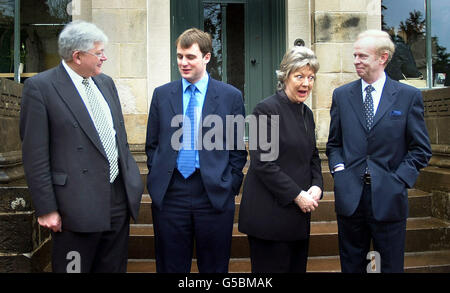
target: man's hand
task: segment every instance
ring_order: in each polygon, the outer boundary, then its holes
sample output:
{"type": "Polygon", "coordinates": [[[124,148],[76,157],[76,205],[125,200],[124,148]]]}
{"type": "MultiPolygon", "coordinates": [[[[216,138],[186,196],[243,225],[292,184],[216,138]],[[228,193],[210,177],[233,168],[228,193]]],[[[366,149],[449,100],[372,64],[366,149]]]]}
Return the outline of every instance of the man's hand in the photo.
{"type": "Polygon", "coordinates": [[[55,211],[48,214],[38,217],[38,223],[42,226],[50,229],[54,232],[62,232],[61,228],[62,224],[60,214],[56,211],[55,211]]]}

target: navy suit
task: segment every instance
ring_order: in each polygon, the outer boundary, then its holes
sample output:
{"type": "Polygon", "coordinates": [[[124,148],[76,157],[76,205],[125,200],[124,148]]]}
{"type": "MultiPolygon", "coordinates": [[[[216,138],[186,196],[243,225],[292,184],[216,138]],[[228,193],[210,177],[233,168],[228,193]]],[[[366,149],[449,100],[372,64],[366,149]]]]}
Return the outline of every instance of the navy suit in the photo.
{"type": "MultiPolygon", "coordinates": [[[[339,163],[345,163],[345,169],[334,173],[335,208],[338,216],[339,237],[342,271],[365,271],[366,263],[357,262],[354,258],[356,252],[350,243],[364,239],[364,246],[370,245],[370,236],[374,237],[374,248],[381,251],[381,271],[403,271],[404,240],[406,221],[408,214],[408,203],[407,188],[412,188],[419,174],[419,170],[426,166],[431,156],[431,149],[423,115],[423,102],[421,92],[416,88],[394,81],[387,77],[371,130],[367,129],[363,111],[363,100],[360,79],[335,89],[332,100],[330,131],[326,151],[329,161],[330,171],[339,163]],[[370,171],[371,184],[364,184],[362,178],[367,166],[370,171]],[[379,232],[383,229],[399,236],[391,235],[383,241],[376,239],[385,232],[379,232]],[[356,223],[360,220],[365,223],[363,227],[357,225],[347,229],[345,223],[356,223]],[[359,227],[365,236],[356,237],[359,227]],[[396,257],[386,255],[396,249],[398,253],[394,253],[396,257]]],[[[367,251],[360,251],[360,256],[364,261],[369,247],[366,247],[367,251]]]]}
{"type": "MultiPolygon", "coordinates": [[[[242,169],[246,162],[247,153],[245,149],[238,150],[238,141],[244,139],[234,134],[232,150],[227,150],[226,115],[245,115],[242,95],[238,89],[210,78],[202,111],[202,122],[210,115],[215,115],[220,118],[223,123],[223,137],[215,137],[214,140],[223,142],[223,150],[208,150],[203,147],[199,152],[200,168],[190,177],[186,179],[182,178],[177,169],[178,148],[172,146],[172,141],[180,132],[182,125],[178,123],[172,127],[172,120],[174,116],[183,114],[182,85],[181,80],[169,83],[155,89],[153,95],[149,114],[146,145],[147,163],[149,171],[147,179],[148,190],[151,197],[156,240],[156,249],[157,271],[162,272],[185,272],[190,270],[190,259],[189,265],[185,264],[192,255],[189,238],[203,235],[209,224],[215,224],[220,231],[209,240],[214,246],[199,249],[201,239],[196,238],[198,264],[200,271],[209,272],[220,272],[227,271],[229,258],[234,210],[234,196],[238,194],[243,178],[242,169]],[[193,232],[185,231],[178,233],[167,231],[174,229],[179,229],[183,222],[192,220],[196,223],[185,224],[201,230],[193,232]],[[211,253],[211,247],[221,259],[214,263],[204,264],[209,256],[202,257],[201,252],[211,253]],[[178,217],[183,214],[194,213],[197,206],[206,217],[199,220],[196,216],[186,215],[185,219],[178,217]],[[182,252],[184,248],[172,246],[180,243],[182,247],[185,240],[189,243],[187,249],[182,252]],[[181,259],[185,260],[176,268],[170,266],[181,259]],[[172,248],[178,255],[171,253],[164,253],[172,248]],[[170,228],[168,221],[172,221],[170,228]],[[196,226],[200,222],[205,224],[196,226]]],[[[204,126],[198,128],[203,137],[216,125],[205,123],[212,127],[204,126]]],[[[189,226],[186,230],[192,230],[189,226]]]]}

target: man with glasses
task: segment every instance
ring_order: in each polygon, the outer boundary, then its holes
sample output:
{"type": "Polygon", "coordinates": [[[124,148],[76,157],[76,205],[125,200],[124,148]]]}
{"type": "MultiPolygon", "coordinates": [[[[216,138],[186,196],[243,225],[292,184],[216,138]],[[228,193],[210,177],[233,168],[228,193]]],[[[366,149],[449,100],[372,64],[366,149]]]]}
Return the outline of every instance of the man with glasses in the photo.
{"type": "Polygon", "coordinates": [[[51,230],[53,243],[52,254],[52,272],[126,272],[129,229],[129,217],[137,218],[143,187],[138,167],[129,150],[121,107],[116,88],[112,79],[102,73],[102,65],[107,59],[104,53],[104,47],[107,41],[106,35],[92,23],[76,21],[67,25],[61,33],[58,41],[59,51],[62,61],[60,65],[26,80],[24,87],[20,123],[20,134],[23,141],[22,149],[25,172],[39,224],[51,230]]]}

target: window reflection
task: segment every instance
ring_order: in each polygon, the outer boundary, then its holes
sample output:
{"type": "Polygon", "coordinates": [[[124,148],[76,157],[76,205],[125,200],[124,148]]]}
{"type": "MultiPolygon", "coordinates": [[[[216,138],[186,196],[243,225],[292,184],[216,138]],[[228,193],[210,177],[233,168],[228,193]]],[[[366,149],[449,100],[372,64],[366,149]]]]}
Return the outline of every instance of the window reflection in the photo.
{"type": "MultiPolygon", "coordinates": [[[[23,76],[27,77],[55,66],[61,61],[58,52],[57,40],[58,36],[65,24],[71,21],[71,17],[67,11],[68,5],[71,5],[71,0],[20,0],[20,58],[21,68],[24,73],[23,76]]],[[[14,67],[14,14],[15,0],[0,0],[0,72],[2,76],[13,77],[14,67]]]]}
{"type": "MultiPolygon", "coordinates": [[[[386,69],[387,74],[393,79],[410,84],[417,87],[426,87],[427,72],[426,41],[427,43],[426,28],[425,0],[382,0],[382,29],[388,32],[391,36],[396,46],[396,51],[391,62],[388,65],[386,69]]],[[[448,5],[448,0],[433,0],[431,4],[431,48],[433,75],[433,86],[440,86],[449,85],[450,32],[449,25],[450,5],[448,5]]]]}
{"type": "Polygon", "coordinates": [[[382,0],[382,29],[389,33],[396,47],[395,53],[391,61],[386,68],[386,72],[392,79],[407,83],[417,87],[426,87],[427,62],[426,55],[426,44],[425,9],[423,0],[382,0]]]}
{"type": "Polygon", "coordinates": [[[13,63],[14,59],[14,0],[0,0],[0,73],[14,72],[14,67],[13,63]]]}
{"type": "Polygon", "coordinates": [[[216,4],[204,3],[204,25],[205,31],[210,33],[212,38],[212,44],[213,50],[210,62],[208,63],[207,68],[209,73],[213,78],[218,80],[222,80],[222,43],[221,39],[222,33],[222,13],[220,4],[216,4]]]}
{"type": "Polygon", "coordinates": [[[450,30],[449,26],[450,20],[450,6],[448,0],[433,0],[431,4],[431,21],[432,41],[432,45],[434,49],[432,54],[433,64],[433,85],[437,87],[442,86],[450,86],[450,74],[449,70],[450,64],[450,30]]]}

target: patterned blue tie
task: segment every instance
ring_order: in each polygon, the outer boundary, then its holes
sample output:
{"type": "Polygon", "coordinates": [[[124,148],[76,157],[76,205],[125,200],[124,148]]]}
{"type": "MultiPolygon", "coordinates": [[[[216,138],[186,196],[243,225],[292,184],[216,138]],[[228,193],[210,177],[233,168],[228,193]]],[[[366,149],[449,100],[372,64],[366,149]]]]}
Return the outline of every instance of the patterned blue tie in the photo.
{"type": "Polygon", "coordinates": [[[367,129],[370,130],[372,126],[374,117],[374,109],[373,98],[371,92],[375,90],[372,85],[368,85],[365,89],[366,95],[364,102],[364,117],[365,115],[367,129]]]}
{"type": "Polygon", "coordinates": [[[190,97],[187,109],[185,115],[183,123],[183,140],[182,147],[179,152],[178,163],[178,169],[184,178],[188,178],[195,170],[195,161],[196,157],[195,148],[196,129],[195,120],[195,113],[196,109],[199,105],[195,95],[196,88],[194,85],[190,85],[187,89],[190,93],[190,97]]]}

